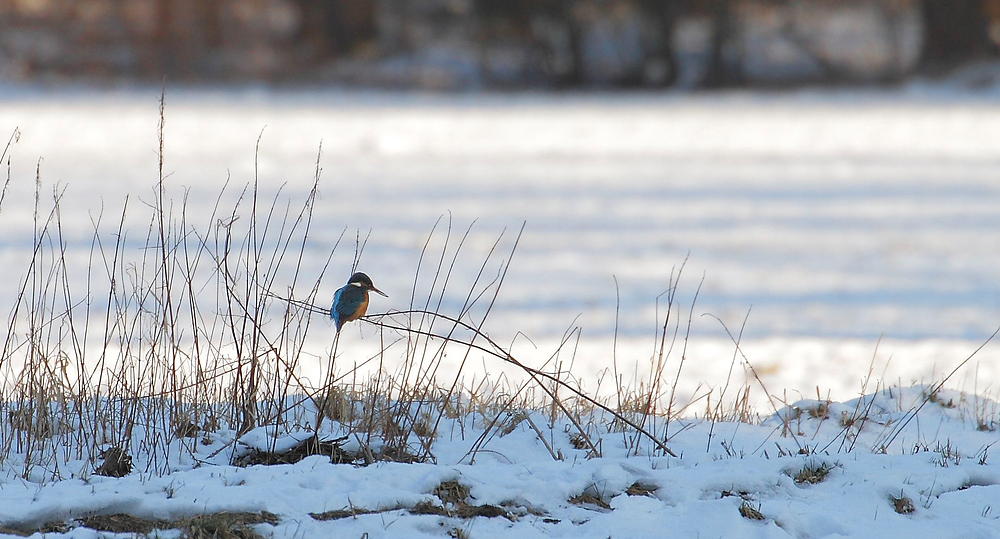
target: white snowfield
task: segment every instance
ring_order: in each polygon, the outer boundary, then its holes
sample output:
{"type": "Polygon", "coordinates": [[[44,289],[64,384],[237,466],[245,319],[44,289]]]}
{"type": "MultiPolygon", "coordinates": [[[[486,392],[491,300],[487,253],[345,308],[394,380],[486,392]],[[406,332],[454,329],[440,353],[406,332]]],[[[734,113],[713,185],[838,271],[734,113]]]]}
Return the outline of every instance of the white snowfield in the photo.
{"type": "MultiPolygon", "coordinates": [[[[935,338],[981,340],[1000,325],[1000,286],[994,269],[1000,265],[1000,159],[1000,113],[995,96],[910,90],[860,93],[726,94],[703,96],[424,96],[281,91],[167,90],[164,163],[168,189],[179,207],[184,187],[193,225],[209,213],[227,179],[232,192],[254,181],[255,147],[260,135],[257,176],[266,200],[282,185],[289,200],[302,201],[311,187],[320,143],[322,178],[310,254],[321,263],[345,228],[347,245],[339,246],[328,279],[328,296],[348,278],[356,232],[372,232],[361,264],[398,307],[411,288],[419,252],[438,217],[452,215],[456,235],[477,221],[464,248],[473,267],[504,228],[515,231],[526,223],[491,330],[505,334],[560,335],[575,319],[589,333],[608,336],[614,328],[617,276],[620,300],[620,335],[647,336],[657,324],[654,299],[668,288],[670,274],[691,254],[682,280],[688,301],[704,274],[696,315],[709,311],[736,329],[752,306],[747,336],[922,339],[935,338]]],[[[29,232],[36,167],[46,196],[54,184],[66,189],[65,219],[83,223],[65,232],[72,247],[90,246],[90,215],[118,216],[125,194],[132,195],[133,235],[149,224],[138,201],[150,202],[157,177],[158,89],[100,92],[0,92],[0,130],[21,129],[21,141],[13,148],[12,181],[2,219],[5,232],[29,232]]],[[[719,336],[719,323],[699,319],[695,331],[719,336]]],[[[459,273],[456,289],[472,277],[459,273]]]]}
{"type": "MultiPolygon", "coordinates": [[[[445,421],[432,451],[436,463],[331,464],[327,457],[313,456],[291,465],[230,467],[229,458],[254,448],[283,449],[308,436],[304,431],[276,437],[262,427],[230,445],[232,432],[220,431],[172,443],[168,475],[142,470],[163,464],[137,460],[135,472],[121,479],[92,475],[90,462],[70,461],[35,471],[31,480],[20,480],[11,466],[0,484],[0,522],[10,531],[59,522],[70,526],[64,533],[46,533],[45,537],[112,537],[78,525],[81,518],[125,513],[138,518],[172,520],[206,513],[267,511],[277,516],[275,524],[258,524],[253,528],[264,537],[287,538],[338,537],[559,537],[592,538],[620,537],[927,538],[1000,538],[1000,468],[996,455],[998,402],[942,389],[915,414],[930,387],[889,388],[849,402],[800,401],[757,425],[684,420],[671,423],[668,445],[680,458],[652,455],[650,443],[607,430],[599,416],[591,436],[604,455],[594,459],[571,443],[573,427],[559,420],[550,431],[544,414],[531,415],[538,432],[525,419],[504,420],[477,453],[469,454],[487,421],[481,416],[445,421]],[[435,493],[453,481],[468,490],[454,500],[435,493]],[[478,516],[461,515],[461,507],[479,509],[478,516]],[[978,425],[977,418],[994,417],[992,424],[978,425]],[[546,444],[563,459],[554,461],[546,444]]],[[[337,425],[328,431],[330,439],[344,432],[337,425]]],[[[355,451],[359,445],[352,440],[343,447],[355,451]]],[[[173,537],[177,532],[164,531],[154,536],[173,537]]]]}
{"type": "MultiPolygon", "coordinates": [[[[1000,157],[1000,110],[995,89],[973,94],[944,86],[915,86],[891,91],[688,95],[456,95],[432,96],[291,90],[167,89],[164,163],[168,193],[179,208],[186,188],[190,224],[205,227],[224,183],[230,182],[223,207],[254,179],[255,147],[260,136],[257,177],[265,200],[278,191],[295,205],[306,199],[322,142],[320,193],[305,266],[317,272],[343,233],[319,295],[324,303],[349,276],[356,236],[371,233],[360,265],[390,297],[373,299],[371,312],[408,308],[420,252],[439,216],[453,219],[452,245],[472,225],[442,309],[455,313],[494,240],[506,229],[499,253],[508,253],[521,222],[526,225],[486,329],[501,344],[529,336],[546,358],[563,332],[578,325],[582,331],[576,374],[591,379],[608,365],[617,315],[619,362],[646,365],[664,312],[664,292],[687,257],[677,299],[681,318],[692,314],[693,342],[711,349],[697,361],[713,373],[726,370],[732,358],[731,343],[717,317],[735,334],[750,313],[743,337],[749,361],[770,364],[764,375],[771,386],[814,397],[817,386],[839,400],[856,396],[880,337],[884,339],[874,371],[893,383],[929,382],[964,358],[1000,325],[1000,157]]],[[[106,92],[9,88],[0,93],[0,130],[21,129],[20,142],[12,148],[11,183],[0,217],[3,267],[26,268],[29,256],[36,167],[41,178],[43,204],[53,185],[66,189],[62,213],[69,257],[84,267],[98,213],[109,236],[128,193],[131,239],[144,237],[157,171],[158,88],[119,89],[106,92]]],[[[970,390],[996,386],[1000,356],[996,347],[987,347],[952,386],[970,390]]],[[[333,330],[313,333],[317,351],[331,343],[333,330]]],[[[441,223],[422,269],[444,244],[441,223]]],[[[718,384],[720,379],[695,376],[688,381],[718,384]]]]}

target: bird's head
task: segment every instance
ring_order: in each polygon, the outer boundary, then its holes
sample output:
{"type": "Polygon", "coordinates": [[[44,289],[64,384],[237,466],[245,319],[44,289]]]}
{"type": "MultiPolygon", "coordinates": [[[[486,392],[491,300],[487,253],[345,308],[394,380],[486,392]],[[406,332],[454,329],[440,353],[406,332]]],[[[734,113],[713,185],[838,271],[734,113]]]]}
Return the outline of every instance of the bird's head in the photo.
{"type": "Polygon", "coordinates": [[[352,275],[348,282],[348,286],[355,286],[365,290],[371,291],[379,294],[388,297],[385,293],[376,288],[373,284],[372,280],[364,272],[357,272],[352,275]]]}

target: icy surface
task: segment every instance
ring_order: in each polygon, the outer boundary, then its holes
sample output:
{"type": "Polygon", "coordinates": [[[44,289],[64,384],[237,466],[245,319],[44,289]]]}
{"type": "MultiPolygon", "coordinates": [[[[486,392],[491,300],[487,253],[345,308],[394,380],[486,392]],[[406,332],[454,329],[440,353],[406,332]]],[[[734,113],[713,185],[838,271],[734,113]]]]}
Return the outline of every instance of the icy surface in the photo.
{"type": "MultiPolygon", "coordinates": [[[[709,312],[738,327],[751,305],[750,336],[981,339],[1000,321],[1000,192],[997,142],[1000,138],[1000,109],[989,97],[897,91],[881,93],[722,94],[708,97],[650,96],[491,97],[376,95],[290,91],[177,90],[168,92],[165,153],[168,186],[191,188],[190,213],[206,216],[226,180],[239,187],[254,180],[254,147],[261,134],[258,177],[265,194],[284,184],[289,198],[302,200],[311,184],[318,146],[323,145],[319,230],[311,238],[316,261],[323,260],[342,230],[372,232],[362,265],[394,300],[383,307],[398,307],[409,290],[419,251],[437,218],[450,213],[460,232],[478,219],[466,247],[472,260],[482,256],[502,229],[527,225],[490,329],[508,336],[519,330],[533,337],[561,334],[575,319],[592,335],[613,332],[617,276],[621,301],[619,335],[647,336],[655,325],[655,297],[667,289],[669,273],[691,253],[684,279],[691,293],[704,273],[697,313],[709,312]]],[[[79,218],[75,239],[89,245],[89,216],[102,208],[114,216],[126,193],[149,202],[156,179],[157,89],[101,93],[13,91],[0,95],[0,114],[5,132],[19,126],[22,140],[13,150],[11,194],[4,212],[5,252],[22,243],[8,233],[28,231],[27,203],[38,164],[44,185],[62,185],[75,204],[62,208],[66,218],[79,218]]],[[[338,249],[328,295],[346,278],[353,248],[338,249]]],[[[693,330],[719,335],[717,322],[698,319],[693,330]]]]}

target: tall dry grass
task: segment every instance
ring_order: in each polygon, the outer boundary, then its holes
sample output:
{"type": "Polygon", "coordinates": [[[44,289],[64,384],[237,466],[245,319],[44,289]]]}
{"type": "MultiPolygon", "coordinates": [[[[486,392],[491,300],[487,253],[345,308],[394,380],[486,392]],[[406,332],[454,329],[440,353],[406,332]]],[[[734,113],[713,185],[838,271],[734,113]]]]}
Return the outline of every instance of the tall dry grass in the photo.
{"type": "MultiPolygon", "coordinates": [[[[732,337],[734,352],[726,379],[716,386],[703,386],[686,400],[678,393],[700,286],[688,293],[680,287],[686,261],[671,273],[665,293],[657,299],[658,323],[648,378],[626,380],[612,351],[612,398],[600,399],[587,392],[570,371],[581,328],[570,327],[546,363],[528,366],[488,335],[488,324],[524,230],[500,233],[465,290],[453,291],[452,283],[473,225],[457,232],[450,218],[441,220],[431,229],[418,261],[406,310],[372,314],[360,321],[374,328],[379,352],[365,358],[341,347],[336,336],[322,353],[310,347],[317,322],[328,315],[327,298],[320,295],[330,263],[337,249],[352,249],[355,268],[362,260],[367,239],[343,230],[321,265],[305,264],[321,174],[319,151],[311,189],[303,200],[291,200],[281,189],[267,190],[255,180],[240,187],[227,182],[208,215],[192,215],[186,191],[176,200],[164,170],[165,100],[161,99],[158,174],[151,204],[135,203],[126,197],[118,210],[95,216],[86,265],[70,256],[60,209],[66,202],[64,188],[47,192],[40,170],[36,173],[31,245],[27,266],[6,284],[14,296],[0,359],[0,466],[31,480],[46,481],[91,474],[110,451],[129,455],[143,473],[167,473],[179,464],[206,460],[197,445],[217,432],[225,442],[213,453],[237,458],[245,434],[264,426],[273,451],[286,433],[313,433],[316,446],[338,432],[358,446],[357,460],[435,461],[435,442],[445,430],[469,440],[469,463],[496,438],[523,424],[534,431],[554,459],[564,458],[554,437],[568,436],[573,446],[593,457],[603,456],[606,436],[620,436],[627,454],[674,455],[669,441],[693,425],[677,419],[700,412],[711,423],[705,444],[711,446],[716,421],[760,422],[763,416],[751,407],[752,393],[765,395],[775,416],[786,404],[769,392],[740,347],[744,327],[732,337]],[[474,367],[485,360],[514,367],[522,376],[511,380],[474,367]],[[303,377],[305,361],[321,363],[319,378],[303,377]],[[749,382],[730,388],[737,366],[751,375],[749,382]],[[148,224],[138,235],[125,226],[138,215],[148,224]],[[446,298],[460,297],[457,310],[445,312],[446,298]],[[443,370],[445,357],[460,357],[457,368],[443,370]]],[[[10,149],[18,137],[16,130],[0,158],[7,161],[7,178],[0,200],[0,217],[10,177],[10,149]]],[[[786,423],[779,430],[806,451],[809,447],[786,423]]],[[[858,409],[853,425],[862,424],[869,411],[858,409]]],[[[327,322],[319,330],[332,333],[327,322]]]]}

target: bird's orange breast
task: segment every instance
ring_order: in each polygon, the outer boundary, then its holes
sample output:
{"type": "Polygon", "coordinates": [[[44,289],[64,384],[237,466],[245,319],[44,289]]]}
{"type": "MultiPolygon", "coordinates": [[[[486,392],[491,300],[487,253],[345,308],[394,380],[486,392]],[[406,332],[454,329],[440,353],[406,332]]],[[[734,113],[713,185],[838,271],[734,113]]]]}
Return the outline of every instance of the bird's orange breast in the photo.
{"type": "Polygon", "coordinates": [[[345,319],[344,322],[354,321],[365,315],[366,313],[369,302],[369,297],[367,291],[366,291],[363,299],[359,305],[355,312],[345,319]]]}

